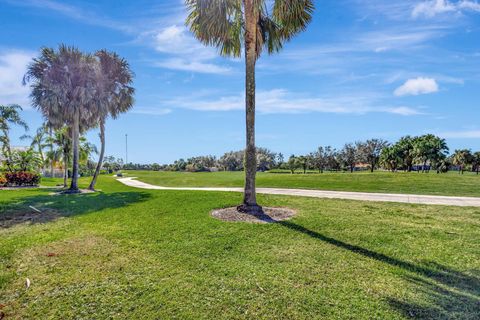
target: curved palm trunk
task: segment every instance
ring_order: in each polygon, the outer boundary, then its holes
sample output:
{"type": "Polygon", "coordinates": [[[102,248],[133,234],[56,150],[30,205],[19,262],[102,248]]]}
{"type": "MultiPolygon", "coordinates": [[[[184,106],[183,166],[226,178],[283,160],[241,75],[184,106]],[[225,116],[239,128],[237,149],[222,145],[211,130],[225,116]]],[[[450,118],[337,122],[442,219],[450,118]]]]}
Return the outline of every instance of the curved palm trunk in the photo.
{"type": "Polygon", "coordinates": [[[237,208],[240,211],[250,213],[259,213],[263,212],[261,207],[257,205],[255,185],[257,163],[256,162],[255,131],[255,66],[257,57],[256,40],[256,12],[254,0],[243,0],[245,13],[245,43],[246,77],[246,139],[245,162],[245,183],[243,204],[237,208]]]}
{"type": "Polygon", "coordinates": [[[90,190],[94,190],[97,179],[100,172],[103,161],[105,149],[105,123],[103,119],[100,122],[100,132],[101,148],[99,158],[94,175],[90,184],[89,187],[90,190]]]}
{"type": "Polygon", "coordinates": [[[78,191],[78,184],[79,162],[79,112],[78,107],[75,112],[74,118],[73,133],[73,160],[72,175],[72,179],[70,189],[72,191],[78,191]]]}

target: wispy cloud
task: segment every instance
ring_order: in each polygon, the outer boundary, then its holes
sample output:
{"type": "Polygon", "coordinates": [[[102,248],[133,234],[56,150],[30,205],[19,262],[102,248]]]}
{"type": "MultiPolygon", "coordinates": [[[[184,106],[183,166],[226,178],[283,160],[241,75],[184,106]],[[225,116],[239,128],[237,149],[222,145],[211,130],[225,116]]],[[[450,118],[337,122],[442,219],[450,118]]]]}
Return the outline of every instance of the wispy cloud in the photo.
{"type": "Polygon", "coordinates": [[[172,110],[167,108],[149,107],[135,107],[132,111],[131,113],[145,115],[161,116],[166,115],[172,113],[172,110]]]}
{"type": "Polygon", "coordinates": [[[215,49],[210,47],[206,47],[194,38],[188,31],[185,26],[175,24],[153,30],[151,30],[141,35],[141,38],[145,39],[150,42],[156,51],[162,53],[165,57],[154,63],[155,66],[173,70],[187,71],[200,73],[219,74],[225,74],[231,71],[230,67],[216,63],[218,59],[218,55],[215,49]]]}
{"type": "Polygon", "coordinates": [[[435,79],[431,78],[420,77],[413,79],[407,80],[404,84],[397,88],[394,92],[395,95],[398,96],[417,95],[434,93],[439,91],[439,87],[435,79]]]}
{"type": "MultiPolygon", "coordinates": [[[[256,97],[256,107],[259,113],[267,114],[304,113],[318,112],[323,113],[346,114],[355,114],[359,115],[373,112],[393,114],[407,116],[424,114],[419,110],[405,106],[398,106],[394,107],[381,105],[374,97],[366,93],[353,96],[331,97],[311,97],[307,95],[295,94],[283,89],[274,89],[265,91],[258,91],[256,97]]],[[[243,94],[222,96],[216,99],[212,99],[205,95],[197,96],[185,97],[174,99],[164,102],[164,105],[201,111],[231,111],[244,110],[245,106],[245,99],[243,94]]]]}
{"type": "Polygon", "coordinates": [[[128,24],[117,21],[105,16],[99,16],[97,13],[83,9],[79,7],[51,0],[27,0],[21,1],[7,0],[7,3],[18,6],[35,8],[53,12],[69,18],[74,19],[82,23],[91,25],[104,27],[124,32],[131,33],[135,32],[135,28],[128,24]]]}
{"type": "Polygon", "coordinates": [[[149,46],[162,55],[155,58],[154,66],[174,70],[204,73],[224,74],[229,72],[230,68],[222,66],[217,63],[218,56],[214,48],[208,48],[199,43],[190,33],[184,25],[186,13],[181,1],[171,3],[167,5],[163,5],[154,12],[160,10],[163,14],[162,19],[147,17],[132,18],[127,21],[114,19],[80,7],[52,0],[30,0],[20,1],[6,0],[9,4],[53,12],[85,24],[107,28],[119,31],[133,37],[132,44],[149,46]]]}
{"type": "Polygon", "coordinates": [[[0,104],[19,104],[26,108],[29,103],[28,94],[29,96],[29,88],[22,85],[22,79],[27,69],[28,64],[34,55],[32,52],[20,51],[8,51],[4,52],[0,52],[0,104]]]}
{"type": "Polygon", "coordinates": [[[411,15],[415,18],[423,17],[428,18],[432,18],[438,15],[449,13],[460,14],[465,11],[480,12],[480,3],[476,1],[470,0],[463,0],[455,2],[447,0],[430,0],[421,2],[414,6],[411,15]]]}
{"type": "Polygon", "coordinates": [[[438,135],[445,138],[456,139],[476,139],[480,138],[480,130],[465,130],[463,131],[451,131],[439,132],[438,135]]]}

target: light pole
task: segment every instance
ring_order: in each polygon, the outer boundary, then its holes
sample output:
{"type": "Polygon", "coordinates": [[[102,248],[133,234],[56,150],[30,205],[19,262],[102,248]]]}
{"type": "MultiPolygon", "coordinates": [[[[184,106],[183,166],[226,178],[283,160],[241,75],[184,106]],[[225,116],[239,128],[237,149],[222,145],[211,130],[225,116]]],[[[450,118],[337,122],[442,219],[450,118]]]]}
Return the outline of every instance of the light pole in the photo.
{"type": "Polygon", "coordinates": [[[126,158],[125,165],[129,164],[128,163],[128,134],[125,134],[125,148],[126,156],[125,160],[126,158]]]}

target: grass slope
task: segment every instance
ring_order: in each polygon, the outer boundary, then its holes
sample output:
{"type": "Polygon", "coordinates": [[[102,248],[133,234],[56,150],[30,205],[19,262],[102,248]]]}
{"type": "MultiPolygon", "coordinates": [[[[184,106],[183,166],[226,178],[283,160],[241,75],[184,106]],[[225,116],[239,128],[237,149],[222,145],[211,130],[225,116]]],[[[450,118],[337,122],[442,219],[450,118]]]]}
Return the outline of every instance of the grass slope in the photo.
{"type": "MultiPolygon", "coordinates": [[[[457,173],[439,174],[432,172],[428,174],[399,172],[395,173],[387,172],[363,172],[354,174],[346,173],[298,174],[257,173],[257,186],[262,187],[295,188],[347,191],[416,194],[462,196],[480,196],[480,176],[468,173],[461,175],[457,173]]],[[[156,185],[176,187],[186,186],[209,187],[223,186],[228,187],[242,187],[244,182],[244,172],[236,172],[196,173],[172,172],[131,171],[127,175],[138,177],[141,181],[156,185]]]]}
{"type": "Polygon", "coordinates": [[[209,212],[214,208],[236,205],[241,199],[241,194],[138,190],[126,187],[108,177],[101,177],[99,185],[103,193],[52,197],[46,189],[7,191],[0,191],[0,215],[14,208],[26,208],[29,204],[41,209],[54,208],[63,211],[64,217],[41,224],[20,224],[7,229],[0,229],[0,303],[9,319],[159,319],[170,318],[193,319],[245,319],[249,318],[282,319],[368,319],[445,318],[478,319],[480,315],[480,209],[376,203],[270,196],[259,196],[261,203],[270,206],[286,206],[298,209],[299,215],[284,223],[265,225],[220,222],[210,217],[209,212]],[[30,289],[25,289],[25,277],[32,281],[30,289]]]}

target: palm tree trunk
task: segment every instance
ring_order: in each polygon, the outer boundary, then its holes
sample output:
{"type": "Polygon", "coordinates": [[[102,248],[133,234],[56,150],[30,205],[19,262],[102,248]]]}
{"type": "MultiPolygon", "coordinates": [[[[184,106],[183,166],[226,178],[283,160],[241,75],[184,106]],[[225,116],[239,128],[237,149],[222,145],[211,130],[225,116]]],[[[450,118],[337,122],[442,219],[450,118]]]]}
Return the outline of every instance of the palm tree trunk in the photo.
{"type": "MultiPolygon", "coordinates": [[[[51,161],[50,165],[51,167],[51,177],[54,178],[54,164],[53,147],[53,142],[51,142],[50,145],[50,150],[52,158],[51,161]]],[[[52,141],[52,125],[51,127],[50,125],[49,130],[50,141],[52,141]]]]}
{"type": "Polygon", "coordinates": [[[256,197],[255,183],[256,175],[256,166],[255,125],[255,67],[257,56],[256,42],[257,14],[257,10],[255,7],[255,0],[243,0],[245,13],[245,49],[246,71],[246,139],[245,162],[245,183],[243,204],[237,208],[240,211],[250,213],[262,213],[262,208],[257,204],[256,197]]]}
{"type": "Polygon", "coordinates": [[[100,132],[101,148],[99,156],[99,159],[97,164],[96,169],[89,187],[89,189],[93,191],[95,187],[96,182],[100,172],[103,161],[105,149],[105,124],[104,119],[100,120],[100,132]]]}
{"type": "Polygon", "coordinates": [[[74,115],[73,134],[73,158],[72,175],[72,179],[70,189],[72,191],[78,191],[78,185],[79,163],[79,110],[77,107],[74,115]]]}
{"type": "Polygon", "coordinates": [[[68,173],[68,154],[64,154],[64,185],[65,189],[67,187],[68,173]]]}

